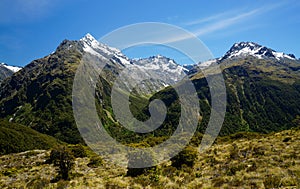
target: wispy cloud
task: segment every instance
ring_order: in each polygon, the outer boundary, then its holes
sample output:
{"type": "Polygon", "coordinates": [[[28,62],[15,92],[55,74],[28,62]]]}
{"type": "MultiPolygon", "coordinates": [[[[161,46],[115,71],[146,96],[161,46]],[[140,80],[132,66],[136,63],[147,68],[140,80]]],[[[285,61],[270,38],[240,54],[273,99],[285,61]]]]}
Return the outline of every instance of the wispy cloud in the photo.
{"type": "Polygon", "coordinates": [[[201,18],[183,23],[183,25],[187,26],[191,26],[205,23],[210,22],[216,20],[218,20],[222,18],[227,17],[231,15],[237,14],[237,12],[235,9],[234,11],[230,11],[221,13],[214,15],[202,18],[201,18]]]}
{"type": "Polygon", "coordinates": [[[256,9],[243,13],[229,18],[221,19],[214,23],[205,27],[201,28],[196,31],[192,32],[196,35],[199,36],[214,32],[233,25],[241,22],[252,17],[261,13],[262,13],[262,9],[260,8],[258,9],[256,9]]]}
{"type": "MultiPolygon", "coordinates": [[[[164,40],[165,43],[172,43],[184,40],[188,40],[196,36],[200,36],[217,31],[225,28],[235,24],[260,13],[261,9],[259,8],[260,9],[255,9],[232,17],[226,18],[225,19],[218,15],[215,16],[215,18],[211,17],[208,17],[208,20],[216,20],[214,19],[219,18],[218,20],[208,25],[204,26],[200,26],[200,28],[193,31],[192,30],[192,34],[180,33],[182,35],[171,35],[171,34],[166,38],[164,40]]],[[[194,21],[192,22],[194,23],[199,23],[204,21],[194,21]]],[[[192,21],[190,24],[191,25],[192,21]]]]}
{"type": "MultiPolygon", "coordinates": [[[[263,7],[258,8],[246,11],[244,10],[236,10],[230,11],[223,13],[218,14],[207,17],[189,21],[183,24],[185,26],[189,26],[198,27],[192,31],[193,34],[197,36],[202,36],[210,34],[215,32],[222,31],[227,28],[234,26],[240,23],[242,23],[248,20],[256,18],[261,15],[265,14],[270,11],[280,7],[287,3],[284,2],[280,2],[282,3],[268,5],[263,7]],[[207,24],[203,26],[203,23],[207,24]]],[[[191,35],[179,35],[181,36],[171,37],[165,40],[169,43],[185,40],[191,38],[191,35]]],[[[234,32],[234,28],[232,31],[234,32]]]]}

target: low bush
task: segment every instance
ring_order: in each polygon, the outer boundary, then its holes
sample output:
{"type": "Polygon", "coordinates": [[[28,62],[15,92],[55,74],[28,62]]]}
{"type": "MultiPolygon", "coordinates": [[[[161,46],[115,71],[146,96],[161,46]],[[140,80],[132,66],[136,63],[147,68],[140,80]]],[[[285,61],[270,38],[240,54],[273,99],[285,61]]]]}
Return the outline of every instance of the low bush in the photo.
{"type": "Polygon", "coordinates": [[[188,166],[189,167],[193,167],[197,158],[198,155],[196,154],[198,153],[196,149],[192,147],[188,146],[186,148],[182,150],[179,154],[172,158],[171,157],[172,165],[173,167],[180,168],[184,165],[188,166]]]}

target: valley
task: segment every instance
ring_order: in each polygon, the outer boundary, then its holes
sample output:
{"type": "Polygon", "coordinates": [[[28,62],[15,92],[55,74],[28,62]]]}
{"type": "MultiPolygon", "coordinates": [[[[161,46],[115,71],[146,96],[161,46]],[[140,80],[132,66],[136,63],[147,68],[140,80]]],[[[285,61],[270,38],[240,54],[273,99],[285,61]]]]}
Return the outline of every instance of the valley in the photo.
{"type": "MultiPolygon", "coordinates": [[[[88,34],[79,40],[63,40],[56,51],[42,58],[33,61],[22,68],[10,70],[8,65],[0,64],[0,136],[0,188],[81,188],[161,188],[300,188],[299,125],[300,105],[300,61],[294,55],[282,53],[252,42],[236,42],[222,57],[188,66],[177,64],[173,59],[158,55],[147,58],[130,59],[119,50],[98,42],[92,35],[88,34]],[[142,148],[155,146],[169,139],[175,131],[181,114],[180,100],[174,88],[181,85],[180,81],[183,77],[190,79],[198,95],[200,107],[199,119],[196,131],[186,150],[167,162],[147,169],[126,169],[105,161],[99,157],[87,146],[76,125],[72,107],[74,100],[82,100],[83,96],[73,96],[72,92],[75,73],[85,55],[91,56],[98,67],[103,67],[97,81],[91,80],[90,84],[96,86],[95,95],[95,104],[98,116],[108,134],[123,145],[142,148]],[[135,118],[141,122],[150,119],[149,104],[156,99],[163,101],[166,107],[167,113],[162,125],[157,129],[148,133],[136,133],[125,128],[114,115],[111,100],[111,93],[114,82],[120,75],[123,69],[139,70],[149,77],[166,79],[149,79],[133,87],[132,82],[142,76],[133,70],[129,77],[122,78],[122,86],[127,89],[134,88],[129,95],[130,110],[135,118]],[[226,88],[226,110],[224,122],[218,137],[212,147],[203,152],[198,151],[202,137],[205,132],[212,110],[210,89],[202,72],[203,68],[209,70],[213,73],[217,66],[221,68],[226,88]],[[74,157],[74,164],[70,172],[70,179],[59,179],[57,167],[48,162],[51,154],[60,145],[70,149],[70,156],[76,156],[76,147],[85,153],[84,157],[74,157]]],[[[119,89],[118,94],[128,93],[119,89]]]]}

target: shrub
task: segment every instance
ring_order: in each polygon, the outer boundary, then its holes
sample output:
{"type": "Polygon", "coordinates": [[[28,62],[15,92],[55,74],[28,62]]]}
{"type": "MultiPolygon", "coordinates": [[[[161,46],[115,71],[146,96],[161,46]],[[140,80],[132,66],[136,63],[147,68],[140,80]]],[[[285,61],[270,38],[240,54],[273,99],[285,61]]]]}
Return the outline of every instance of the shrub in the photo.
{"type": "Polygon", "coordinates": [[[197,158],[197,150],[192,147],[188,146],[186,148],[182,150],[179,154],[172,158],[171,157],[172,165],[173,167],[180,168],[183,166],[181,165],[185,165],[189,167],[193,167],[197,158]]]}
{"type": "Polygon", "coordinates": [[[52,163],[59,168],[59,174],[58,176],[64,180],[68,180],[69,178],[69,174],[74,165],[74,159],[75,159],[72,153],[67,147],[63,146],[59,146],[51,151],[49,160],[47,161],[50,163],[52,163]]]}
{"type": "Polygon", "coordinates": [[[86,151],[85,150],[83,146],[79,144],[74,146],[73,147],[72,145],[71,150],[75,158],[82,158],[87,157],[86,151]]]}
{"type": "Polygon", "coordinates": [[[267,175],[264,180],[263,182],[266,189],[267,188],[279,188],[281,181],[281,177],[276,175],[267,175]]]}
{"type": "Polygon", "coordinates": [[[238,146],[234,143],[233,145],[232,143],[232,148],[230,150],[230,159],[231,159],[235,160],[239,158],[239,151],[238,146]]]}
{"type": "Polygon", "coordinates": [[[203,136],[203,134],[199,132],[196,132],[190,141],[190,145],[196,147],[200,146],[203,136]]]}
{"type": "Polygon", "coordinates": [[[293,138],[289,137],[287,137],[283,139],[283,142],[288,142],[293,138]]]}
{"type": "Polygon", "coordinates": [[[103,161],[101,157],[97,156],[92,156],[90,159],[89,163],[86,165],[89,167],[95,168],[102,165],[103,163],[103,161]]]}
{"type": "Polygon", "coordinates": [[[253,150],[253,155],[261,156],[265,154],[266,149],[263,147],[257,146],[259,147],[254,147],[253,150]]]}
{"type": "Polygon", "coordinates": [[[226,175],[230,176],[234,176],[236,173],[237,172],[245,169],[246,168],[244,164],[238,164],[234,165],[230,165],[227,170],[226,173],[226,175]]]}
{"type": "Polygon", "coordinates": [[[146,173],[147,171],[152,169],[154,167],[147,167],[143,168],[144,165],[150,165],[155,163],[154,160],[153,153],[150,151],[145,152],[143,151],[138,151],[132,150],[128,155],[128,165],[127,176],[137,176],[146,173]],[[135,167],[142,167],[140,168],[133,168],[135,167]]]}
{"type": "Polygon", "coordinates": [[[251,162],[250,166],[248,167],[246,171],[249,172],[253,172],[257,170],[257,166],[256,162],[251,162]]]}

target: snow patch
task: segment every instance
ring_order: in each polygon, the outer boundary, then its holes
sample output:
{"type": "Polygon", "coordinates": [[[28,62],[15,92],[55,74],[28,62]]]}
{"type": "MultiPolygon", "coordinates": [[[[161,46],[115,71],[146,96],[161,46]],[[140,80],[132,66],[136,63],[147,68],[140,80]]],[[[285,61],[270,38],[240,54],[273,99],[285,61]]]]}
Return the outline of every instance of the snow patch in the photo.
{"type": "Polygon", "coordinates": [[[23,68],[21,67],[15,66],[11,66],[4,63],[1,63],[1,65],[15,73],[16,72],[17,72],[23,68]]]}
{"type": "Polygon", "coordinates": [[[203,67],[207,67],[213,64],[214,63],[216,63],[216,59],[212,59],[214,60],[209,60],[205,62],[199,64],[199,66],[203,67]]]}

